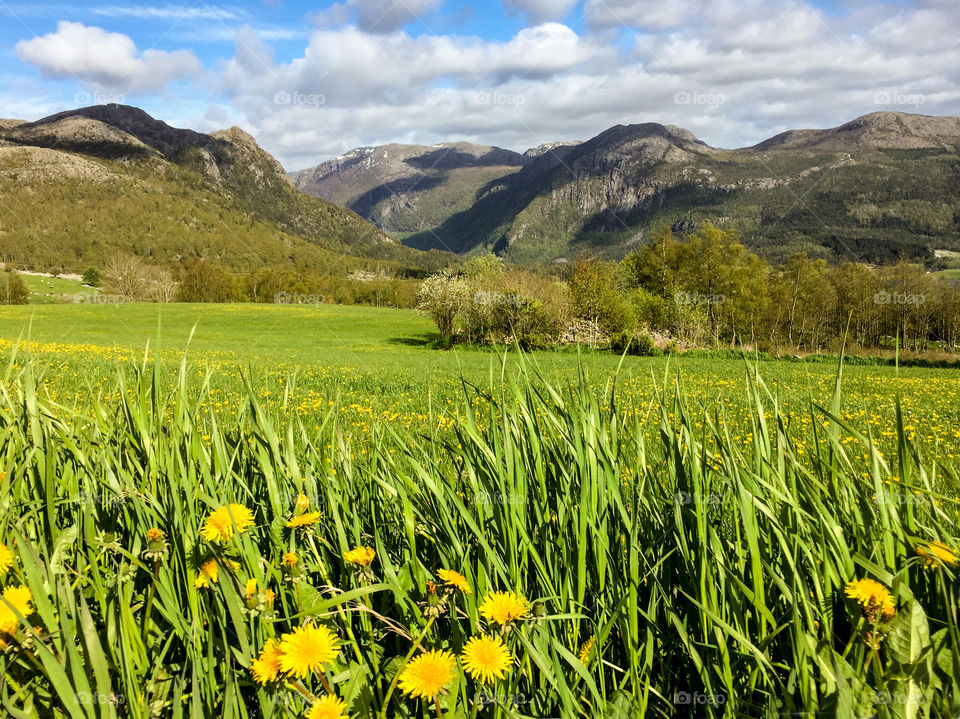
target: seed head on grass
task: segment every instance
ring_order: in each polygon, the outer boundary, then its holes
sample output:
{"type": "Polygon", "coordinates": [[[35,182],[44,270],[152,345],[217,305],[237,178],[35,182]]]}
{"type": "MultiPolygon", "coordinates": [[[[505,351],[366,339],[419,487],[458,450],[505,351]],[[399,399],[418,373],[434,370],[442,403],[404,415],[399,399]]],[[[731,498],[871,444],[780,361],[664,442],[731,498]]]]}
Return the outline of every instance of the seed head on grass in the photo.
{"type": "Polygon", "coordinates": [[[497,637],[479,636],[472,638],[465,644],[461,654],[461,658],[464,670],[475,680],[485,684],[503,679],[505,673],[509,672],[512,664],[512,658],[503,640],[497,637]]]}
{"type": "Polygon", "coordinates": [[[400,677],[399,684],[401,691],[413,698],[422,697],[428,699],[432,699],[440,694],[446,685],[453,679],[456,668],[456,659],[450,652],[443,650],[433,650],[420,655],[409,662],[400,677]]]}
{"type": "Polygon", "coordinates": [[[282,670],[302,679],[314,672],[324,672],[324,664],[334,661],[340,652],[339,639],[330,629],[323,625],[302,625],[290,633],[282,635],[280,643],[280,663],[282,670]]]}

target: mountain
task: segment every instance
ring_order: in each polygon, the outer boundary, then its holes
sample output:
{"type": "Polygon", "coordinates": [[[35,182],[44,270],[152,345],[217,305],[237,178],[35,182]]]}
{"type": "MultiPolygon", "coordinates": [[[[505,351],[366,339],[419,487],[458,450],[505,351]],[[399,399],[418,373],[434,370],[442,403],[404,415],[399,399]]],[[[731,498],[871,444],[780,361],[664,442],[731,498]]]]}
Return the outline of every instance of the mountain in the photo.
{"type": "Polygon", "coordinates": [[[239,127],[207,134],[172,127],[135,107],[112,104],[67,111],[34,122],[1,121],[0,130],[0,260],[21,265],[79,267],[104,264],[116,253],[135,253],[163,263],[191,254],[217,258],[227,266],[240,271],[268,264],[296,267],[332,268],[341,265],[363,265],[377,259],[411,267],[432,266],[437,259],[410,250],[351,211],[296,191],[280,164],[239,127]]]}
{"type": "Polygon", "coordinates": [[[801,251],[820,258],[886,261],[899,257],[930,258],[935,249],[960,250],[960,119],[885,112],[867,115],[833,129],[788,131],[752,147],[732,151],[710,147],[685,129],[653,123],[613,127],[584,143],[556,145],[528,153],[522,168],[492,180],[474,192],[471,207],[448,217],[440,225],[404,238],[405,243],[421,249],[448,248],[459,253],[495,251],[518,263],[564,262],[583,251],[619,258],[639,244],[650,229],[665,224],[681,230],[708,221],[739,231],[748,245],[774,263],[801,251]]]}
{"type": "Polygon", "coordinates": [[[493,181],[518,170],[525,163],[524,155],[500,148],[462,143],[445,143],[433,146],[390,144],[384,146],[359,148],[314,167],[289,174],[293,184],[303,192],[348,207],[387,232],[401,237],[420,232],[428,232],[453,215],[466,210],[478,199],[478,192],[493,181]]]}

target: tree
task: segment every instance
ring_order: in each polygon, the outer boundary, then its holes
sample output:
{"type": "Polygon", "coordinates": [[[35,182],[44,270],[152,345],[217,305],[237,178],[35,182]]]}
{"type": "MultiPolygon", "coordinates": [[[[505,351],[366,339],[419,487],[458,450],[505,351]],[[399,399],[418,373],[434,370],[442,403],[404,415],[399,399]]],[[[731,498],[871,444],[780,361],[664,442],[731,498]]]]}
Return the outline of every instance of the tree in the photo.
{"type": "Polygon", "coordinates": [[[178,295],[179,289],[178,285],[171,272],[163,268],[157,267],[152,267],[149,276],[149,285],[147,294],[150,301],[158,303],[169,303],[175,301],[178,295]]]}
{"type": "Polygon", "coordinates": [[[229,272],[214,262],[196,257],[188,257],[183,260],[179,275],[179,300],[185,302],[196,302],[219,303],[237,300],[237,287],[233,277],[229,272]]]}
{"type": "Polygon", "coordinates": [[[461,277],[452,275],[445,269],[443,272],[430,276],[423,281],[417,294],[417,309],[429,315],[435,322],[445,343],[451,342],[457,330],[457,320],[470,295],[470,285],[461,277]]]}
{"type": "Polygon", "coordinates": [[[93,287],[99,287],[102,281],[103,277],[102,273],[96,267],[87,267],[82,274],[82,284],[93,287]]]}
{"type": "Polygon", "coordinates": [[[123,301],[130,302],[143,300],[146,294],[149,272],[147,266],[139,257],[132,255],[121,255],[113,258],[106,267],[103,277],[103,288],[107,293],[119,296],[123,301]]]}
{"type": "Polygon", "coordinates": [[[22,305],[28,303],[30,293],[26,284],[20,276],[13,268],[8,266],[3,272],[0,272],[0,304],[11,305],[22,305]]]}
{"type": "Polygon", "coordinates": [[[465,277],[471,280],[485,280],[498,275],[502,275],[505,271],[505,266],[503,260],[495,254],[489,253],[484,255],[472,258],[464,264],[462,270],[465,277]]]}
{"type": "Polygon", "coordinates": [[[593,322],[607,333],[619,332],[631,328],[634,323],[632,308],[625,298],[617,290],[614,285],[615,266],[594,260],[585,260],[577,263],[569,285],[574,315],[593,322]]]}

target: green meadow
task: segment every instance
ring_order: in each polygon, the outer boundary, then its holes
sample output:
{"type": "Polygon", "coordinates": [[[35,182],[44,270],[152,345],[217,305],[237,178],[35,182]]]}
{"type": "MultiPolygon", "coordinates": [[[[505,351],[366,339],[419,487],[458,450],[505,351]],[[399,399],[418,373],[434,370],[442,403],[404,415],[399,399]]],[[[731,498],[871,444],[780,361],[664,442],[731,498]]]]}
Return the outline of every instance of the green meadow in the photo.
{"type": "Polygon", "coordinates": [[[689,356],[635,358],[588,349],[530,353],[431,349],[431,322],[410,311],[335,306],[87,304],[0,308],[0,619],[0,705],[15,717],[517,717],[822,716],[938,717],[955,715],[960,701],[958,586],[960,383],[955,370],[863,366],[689,356]]]}

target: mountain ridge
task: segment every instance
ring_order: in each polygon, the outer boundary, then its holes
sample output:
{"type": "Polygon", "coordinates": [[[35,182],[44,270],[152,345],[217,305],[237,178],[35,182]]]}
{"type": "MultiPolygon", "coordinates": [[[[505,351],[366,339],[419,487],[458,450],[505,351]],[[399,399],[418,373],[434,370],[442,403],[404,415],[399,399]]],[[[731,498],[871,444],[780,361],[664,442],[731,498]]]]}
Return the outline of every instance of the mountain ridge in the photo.
{"type": "Polygon", "coordinates": [[[0,187],[9,201],[0,215],[0,257],[5,261],[33,263],[39,255],[44,263],[103,263],[115,252],[131,252],[168,263],[191,254],[212,255],[238,271],[268,264],[334,268],[337,256],[352,257],[346,264],[386,261],[413,268],[436,261],[407,248],[351,211],[295,190],[278,160],[261,148],[250,134],[237,127],[206,133],[173,127],[136,107],[114,104],[70,110],[30,122],[6,122],[0,125],[0,187]]]}

